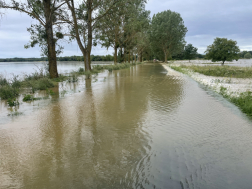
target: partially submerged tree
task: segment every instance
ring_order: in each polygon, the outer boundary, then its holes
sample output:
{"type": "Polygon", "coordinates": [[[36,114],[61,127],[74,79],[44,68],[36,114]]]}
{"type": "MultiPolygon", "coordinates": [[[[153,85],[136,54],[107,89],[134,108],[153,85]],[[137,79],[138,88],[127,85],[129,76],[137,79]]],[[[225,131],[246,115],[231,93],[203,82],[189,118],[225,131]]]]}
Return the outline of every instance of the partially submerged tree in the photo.
{"type": "Polygon", "coordinates": [[[184,53],[185,59],[188,59],[190,63],[190,60],[196,57],[197,55],[197,50],[198,50],[195,46],[194,48],[192,44],[189,44],[185,46],[184,53]]]}
{"type": "Polygon", "coordinates": [[[84,63],[86,71],[91,70],[91,61],[90,57],[93,44],[96,45],[96,43],[94,35],[101,19],[106,16],[111,12],[116,11],[117,6],[121,6],[123,2],[122,0],[102,0],[104,1],[96,0],[82,0],[79,5],[73,0],[64,0],[66,3],[70,12],[70,16],[60,15],[59,16],[62,22],[67,22],[70,31],[69,35],[76,40],[81,51],[84,57],[84,63]]]}
{"type": "Polygon", "coordinates": [[[227,61],[231,61],[236,60],[236,62],[239,58],[239,54],[240,50],[238,46],[237,47],[237,42],[232,40],[228,40],[227,38],[217,38],[219,37],[215,38],[213,44],[208,46],[206,52],[205,50],[206,55],[206,59],[211,59],[212,62],[221,61],[222,61],[222,65],[224,65],[224,62],[227,61]]]}
{"type": "Polygon", "coordinates": [[[153,48],[157,51],[162,51],[164,55],[164,61],[167,62],[167,58],[177,54],[183,51],[183,48],[185,44],[184,36],[185,37],[187,30],[187,29],[184,25],[183,19],[181,18],[180,14],[169,10],[168,10],[157,14],[153,16],[152,20],[151,31],[151,41],[153,48]]]}
{"type": "Polygon", "coordinates": [[[57,39],[61,38],[63,37],[60,31],[60,27],[57,28],[59,31],[57,32],[58,36],[55,35],[53,26],[59,24],[56,14],[64,14],[61,8],[65,3],[58,0],[29,0],[26,2],[18,2],[14,0],[7,4],[4,0],[0,0],[0,8],[8,9],[12,9],[27,14],[40,23],[32,26],[29,30],[32,35],[30,44],[25,47],[32,47],[38,43],[45,49],[42,49],[48,57],[49,65],[49,73],[51,78],[55,78],[58,77],[57,65],[56,56],[57,53],[55,48],[57,39]]]}
{"type": "Polygon", "coordinates": [[[145,25],[149,25],[149,11],[145,11],[145,4],[146,0],[125,0],[122,6],[117,6],[113,11],[109,11],[108,16],[104,17],[99,24],[99,35],[97,36],[102,45],[106,47],[114,47],[114,63],[117,64],[117,49],[120,48],[120,60],[122,57],[125,61],[128,57],[128,61],[132,58],[133,50],[137,43],[137,39],[138,33],[142,31],[145,25]]]}

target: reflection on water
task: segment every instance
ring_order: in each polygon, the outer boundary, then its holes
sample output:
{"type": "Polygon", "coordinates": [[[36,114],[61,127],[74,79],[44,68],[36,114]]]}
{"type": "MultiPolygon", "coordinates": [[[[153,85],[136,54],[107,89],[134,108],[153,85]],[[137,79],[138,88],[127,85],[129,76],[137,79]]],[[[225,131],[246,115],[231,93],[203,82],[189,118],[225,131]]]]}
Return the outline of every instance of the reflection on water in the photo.
{"type": "Polygon", "coordinates": [[[252,129],[250,121],[231,105],[227,107],[221,98],[215,98],[199,87],[197,83],[185,77],[168,75],[161,65],[146,64],[119,71],[101,74],[104,78],[97,78],[98,82],[88,79],[83,80],[82,91],[58,100],[59,96],[54,96],[54,101],[30,115],[25,115],[7,124],[0,125],[0,188],[23,188],[27,189],[42,188],[172,188],[249,188],[251,184],[252,168],[250,163],[252,156],[251,143],[252,129]]]}

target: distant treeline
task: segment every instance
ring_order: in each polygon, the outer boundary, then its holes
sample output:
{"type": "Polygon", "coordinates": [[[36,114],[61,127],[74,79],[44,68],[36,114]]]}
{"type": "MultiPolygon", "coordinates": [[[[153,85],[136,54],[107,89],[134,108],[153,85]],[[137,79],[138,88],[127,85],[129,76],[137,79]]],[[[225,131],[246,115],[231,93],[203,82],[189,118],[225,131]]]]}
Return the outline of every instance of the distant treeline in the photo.
{"type": "MultiPolygon", "coordinates": [[[[168,60],[187,60],[187,59],[184,53],[180,53],[182,54],[178,54],[175,56],[171,56],[173,57],[168,58],[168,60]]],[[[204,59],[205,57],[205,55],[199,54],[197,52],[197,54],[194,59],[204,59]]]]}
{"type": "MultiPolygon", "coordinates": [[[[0,62],[24,62],[41,61],[48,61],[48,59],[47,57],[35,58],[20,58],[14,57],[16,58],[12,58],[0,59],[0,62]]],[[[91,61],[112,61],[114,60],[114,56],[110,55],[103,56],[97,55],[91,55],[91,61]]],[[[57,61],[84,61],[84,60],[83,56],[67,56],[63,57],[57,57],[57,61]]]]}

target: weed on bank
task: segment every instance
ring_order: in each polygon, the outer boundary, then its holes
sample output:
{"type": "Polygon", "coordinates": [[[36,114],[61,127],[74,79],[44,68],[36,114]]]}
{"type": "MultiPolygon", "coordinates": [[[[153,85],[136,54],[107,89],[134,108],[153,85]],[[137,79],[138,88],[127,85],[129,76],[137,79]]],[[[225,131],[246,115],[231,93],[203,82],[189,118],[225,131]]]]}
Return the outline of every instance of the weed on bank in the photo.
{"type": "MultiPolygon", "coordinates": [[[[216,66],[211,65],[205,66],[192,65],[188,66],[184,65],[181,65],[180,68],[184,68],[189,69],[195,72],[196,72],[209,76],[224,77],[243,78],[252,78],[252,67],[244,67],[226,66],[216,66]]],[[[175,67],[174,65],[173,69],[175,67]]]]}

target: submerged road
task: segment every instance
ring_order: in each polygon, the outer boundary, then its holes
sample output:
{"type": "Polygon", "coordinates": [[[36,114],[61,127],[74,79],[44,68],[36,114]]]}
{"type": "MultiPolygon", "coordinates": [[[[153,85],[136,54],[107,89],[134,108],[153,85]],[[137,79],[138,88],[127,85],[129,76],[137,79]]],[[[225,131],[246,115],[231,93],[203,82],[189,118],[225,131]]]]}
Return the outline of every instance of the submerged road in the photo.
{"type": "Polygon", "coordinates": [[[132,67],[128,69],[99,74],[97,79],[80,81],[82,88],[81,92],[57,100],[29,114],[22,115],[12,121],[0,125],[0,188],[49,189],[59,188],[63,189],[104,188],[129,188],[210,189],[249,189],[252,185],[252,122],[236,107],[218,95],[206,89],[188,77],[181,74],[168,73],[160,64],[145,64],[132,67]]]}

